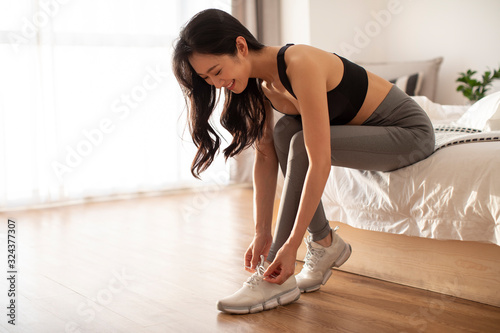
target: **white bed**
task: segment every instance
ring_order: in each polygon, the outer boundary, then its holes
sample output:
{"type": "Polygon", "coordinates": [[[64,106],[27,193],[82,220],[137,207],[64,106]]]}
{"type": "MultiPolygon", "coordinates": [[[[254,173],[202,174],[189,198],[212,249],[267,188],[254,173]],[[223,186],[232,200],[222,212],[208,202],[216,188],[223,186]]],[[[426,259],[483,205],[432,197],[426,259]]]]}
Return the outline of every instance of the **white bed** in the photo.
{"type": "MultiPolygon", "coordinates": [[[[437,141],[435,153],[426,159],[410,166],[391,172],[380,172],[364,171],[333,167],[323,197],[323,201],[328,220],[341,221],[356,228],[443,240],[461,240],[487,242],[500,245],[500,152],[499,131],[472,133],[438,132],[436,134],[437,141]],[[463,140],[457,136],[464,138],[481,137],[492,142],[459,143],[463,140]]],[[[435,126],[450,125],[470,125],[464,119],[463,113],[469,109],[465,106],[444,106],[433,103],[425,97],[414,97],[428,112],[435,126]]],[[[486,108],[492,103],[486,103],[486,108]]]]}

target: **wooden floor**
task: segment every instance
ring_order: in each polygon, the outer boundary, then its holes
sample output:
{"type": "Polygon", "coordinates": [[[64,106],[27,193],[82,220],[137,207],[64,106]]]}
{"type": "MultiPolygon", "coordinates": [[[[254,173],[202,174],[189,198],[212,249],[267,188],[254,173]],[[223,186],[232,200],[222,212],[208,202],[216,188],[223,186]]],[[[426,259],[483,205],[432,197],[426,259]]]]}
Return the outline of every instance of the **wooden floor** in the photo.
{"type": "Polygon", "coordinates": [[[253,315],[227,315],[218,312],[215,305],[217,300],[237,290],[249,275],[243,269],[242,256],[253,235],[251,190],[246,188],[231,188],[221,191],[211,190],[129,200],[98,203],[0,215],[0,227],[3,276],[7,275],[7,254],[6,237],[8,216],[16,221],[18,263],[16,313],[16,327],[7,324],[7,279],[0,278],[0,308],[4,309],[0,317],[0,332],[93,332],[274,332],[500,332],[500,308],[494,307],[346,273],[336,270],[327,284],[318,292],[304,295],[294,304],[253,315]]]}

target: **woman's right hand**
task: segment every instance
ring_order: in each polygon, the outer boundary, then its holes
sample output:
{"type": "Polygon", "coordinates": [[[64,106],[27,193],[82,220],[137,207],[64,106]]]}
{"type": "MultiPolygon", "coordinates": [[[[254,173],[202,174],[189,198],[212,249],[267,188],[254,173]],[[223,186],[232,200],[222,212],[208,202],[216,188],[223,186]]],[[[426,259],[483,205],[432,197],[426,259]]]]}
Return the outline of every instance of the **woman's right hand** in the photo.
{"type": "Polygon", "coordinates": [[[245,254],[245,269],[250,272],[255,272],[258,263],[259,263],[261,255],[264,255],[265,260],[266,259],[272,243],[272,235],[270,234],[261,235],[256,233],[252,242],[248,248],[245,254]]]}

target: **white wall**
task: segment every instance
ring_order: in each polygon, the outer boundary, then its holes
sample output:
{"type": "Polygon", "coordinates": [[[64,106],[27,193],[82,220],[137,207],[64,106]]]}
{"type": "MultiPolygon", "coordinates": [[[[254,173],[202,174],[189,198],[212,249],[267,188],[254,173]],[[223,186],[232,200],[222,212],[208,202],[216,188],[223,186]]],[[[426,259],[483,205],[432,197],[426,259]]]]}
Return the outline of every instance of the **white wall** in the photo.
{"type": "Polygon", "coordinates": [[[310,44],[311,30],[310,32],[311,27],[310,20],[311,16],[309,11],[310,7],[310,0],[281,0],[281,34],[282,44],[290,43],[299,44],[310,44]]]}
{"type": "MultiPolygon", "coordinates": [[[[440,56],[445,57],[440,71],[436,102],[444,104],[463,104],[465,100],[460,93],[455,91],[457,85],[455,81],[459,73],[469,68],[477,70],[481,73],[487,69],[497,68],[500,64],[500,0],[494,0],[309,0],[305,1],[291,0],[282,0],[283,24],[283,42],[306,43],[341,54],[355,61],[391,61],[424,60],[440,56]],[[310,7],[305,11],[304,6],[310,7]]],[[[492,91],[500,91],[500,82],[496,82],[492,91]]]]}

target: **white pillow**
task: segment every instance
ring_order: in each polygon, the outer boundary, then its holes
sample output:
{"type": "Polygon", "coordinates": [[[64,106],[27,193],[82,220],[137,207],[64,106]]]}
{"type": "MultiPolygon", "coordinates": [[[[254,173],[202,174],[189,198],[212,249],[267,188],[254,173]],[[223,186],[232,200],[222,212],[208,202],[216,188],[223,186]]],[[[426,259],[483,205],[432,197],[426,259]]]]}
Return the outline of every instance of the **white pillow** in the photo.
{"type": "Polygon", "coordinates": [[[466,112],[469,107],[461,105],[442,105],[438,103],[435,103],[425,96],[412,96],[412,99],[416,101],[422,108],[427,114],[432,122],[434,126],[447,125],[451,125],[450,123],[457,120],[466,112]]]}
{"type": "Polygon", "coordinates": [[[464,114],[461,118],[456,121],[456,126],[478,129],[483,131],[498,130],[500,125],[500,91],[484,97],[472,105],[464,114]]]}
{"type": "Polygon", "coordinates": [[[483,131],[500,131],[500,103],[497,103],[497,108],[495,112],[489,119],[486,123],[485,128],[484,126],[483,131]]]}

